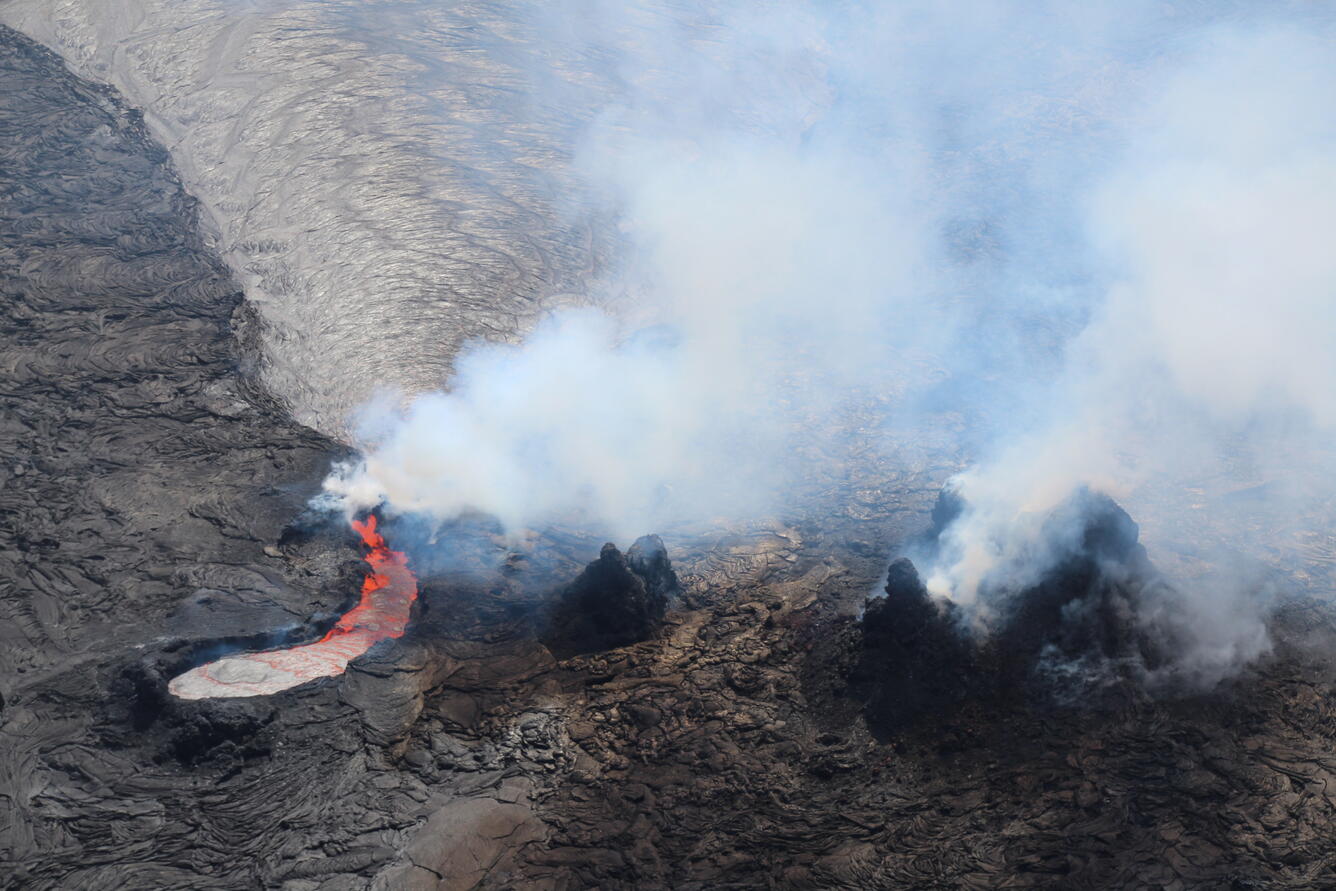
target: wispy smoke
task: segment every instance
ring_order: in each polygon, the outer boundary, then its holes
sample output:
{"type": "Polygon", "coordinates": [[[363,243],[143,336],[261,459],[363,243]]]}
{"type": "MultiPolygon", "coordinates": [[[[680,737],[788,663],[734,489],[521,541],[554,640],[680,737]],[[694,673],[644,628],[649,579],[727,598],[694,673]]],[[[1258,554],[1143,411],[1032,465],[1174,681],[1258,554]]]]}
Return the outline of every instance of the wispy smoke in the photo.
{"type": "MultiPolygon", "coordinates": [[[[1333,498],[1328,438],[1336,419],[1336,130],[1332,21],[1301,5],[1025,4],[983,3],[908,4],[558,5],[542,14],[534,33],[588,48],[587,57],[613,69],[622,92],[593,113],[577,164],[594,193],[620,221],[626,251],[598,297],[617,311],[571,310],[538,327],[522,346],[481,346],[459,359],[449,389],[409,401],[390,393],[361,426],[366,459],[331,476],[327,489],[351,507],[386,501],[392,509],[448,517],[470,509],[494,514],[512,528],[571,518],[625,536],[684,522],[701,524],[792,508],[791,489],[835,455],[878,448],[893,456],[906,431],[944,417],[976,464],[957,480],[972,508],[949,530],[930,586],[967,605],[989,572],[1043,572],[1042,562],[1009,559],[1032,544],[1035,517],[1084,483],[1111,492],[1143,521],[1152,555],[1191,576],[1226,552],[1300,565],[1293,541],[1318,534],[1313,511],[1333,498]]],[[[1199,578],[1176,609],[1212,618],[1198,637],[1213,666],[1236,665],[1262,647],[1251,590],[1208,585],[1199,578]]],[[[535,102],[566,101],[556,85],[534,84],[535,102]]]]}
{"type": "Polygon", "coordinates": [[[1011,558],[1032,540],[1036,517],[1083,482],[1114,492],[1157,522],[1156,544],[1201,549],[1203,541],[1234,553],[1221,572],[1187,582],[1176,608],[1200,651],[1188,654],[1210,678],[1257,654],[1262,647],[1258,570],[1239,576],[1240,565],[1270,552],[1299,567],[1304,554],[1276,533],[1320,529],[1316,506],[1332,496],[1329,438],[1336,415],[1336,260],[1328,245],[1336,227],[1336,117],[1328,99],[1336,62],[1328,41],[1294,29],[1272,28],[1260,32],[1219,29],[1204,35],[1197,50],[1151,91],[1129,125],[1116,162],[1100,175],[1086,202],[1083,219],[1105,288],[1088,325],[1068,345],[1059,384],[1040,392],[1048,407],[1038,424],[1001,440],[993,453],[957,481],[972,508],[948,533],[949,546],[930,587],[968,602],[984,579],[1000,571],[1043,572],[1043,560],[1020,566],[1011,558]],[[1244,525],[1227,496],[1250,489],[1252,523],[1244,525]]]}
{"type": "Polygon", "coordinates": [[[859,161],[825,155],[809,158],[761,144],[689,159],[666,152],[643,164],[641,181],[626,189],[625,227],[638,249],[621,283],[631,288],[629,314],[640,317],[636,328],[591,309],[561,312],[533,332],[522,347],[485,345],[460,358],[450,392],[421,396],[402,414],[368,418],[360,430],[373,445],[364,465],[330,483],[359,505],[385,498],[398,509],[449,515],[470,508],[496,514],[510,526],[534,525],[579,511],[587,522],[626,534],[683,519],[752,516],[775,508],[797,467],[792,452],[823,433],[797,426],[813,416],[828,424],[855,386],[888,379],[898,363],[890,348],[911,338],[913,329],[889,330],[891,318],[910,319],[924,310],[911,304],[930,275],[920,264],[923,224],[866,171],[860,193],[848,194],[859,161]]]}
{"type": "MultiPolygon", "coordinates": [[[[936,293],[937,216],[920,147],[891,141],[873,152],[843,124],[827,133],[818,123],[833,107],[827,48],[816,33],[745,14],[727,21],[706,19],[678,32],[659,24],[638,34],[617,63],[631,87],[625,97],[596,116],[578,161],[593,189],[617,210],[626,245],[623,264],[596,301],[622,309],[618,317],[587,309],[558,313],[518,347],[486,345],[458,359],[449,392],[423,396],[398,413],[395,394],[359,428],[368,445],[366,461],[332,477],[327,488],[358,507],[384,500],[395,509],[449,516],[470,508],[494,514],[512,528],[574,518],[622,537],[669,525],[761,516],[780,507],[803,467],[802,449],[836,440],[839,416],[873,389],[901,388],[949,314],[924,296],[936,293]]],[[[636,23],[647,12],[632,8],[603,18],[636,23]]]]}

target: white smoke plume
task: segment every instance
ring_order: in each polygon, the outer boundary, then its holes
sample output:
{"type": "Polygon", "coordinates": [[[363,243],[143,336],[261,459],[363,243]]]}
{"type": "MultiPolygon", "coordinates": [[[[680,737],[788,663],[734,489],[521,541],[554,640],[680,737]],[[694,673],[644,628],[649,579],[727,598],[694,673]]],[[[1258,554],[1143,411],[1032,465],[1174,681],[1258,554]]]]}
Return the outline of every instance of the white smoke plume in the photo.
{"type": "MultiPolygon", "coordinates": [[[[417,397],[401,410],[397,393],[369,412],[358,430],[367,446],[365,460],[336,473],[326,487],[352,508],[374,504],[446,518],[470,509],[496,515],[511,529],[573,518],[617,537],[678,523],[697,524],[762,516],[784,506],[785,494],[805,468],[795,456],[815,442],[831,441],[841,411],[875,387],[903,387],[901,369],[926,351],[929,331],[945,330],[943,310],[923,299],[934,287],[935,215],[918,146],[889,144],[875,155],[813,129],[831,99],[820,36],[741,13],[717,23],[728,41],[647,30],[625,58],[627,79],[647,79],[593,122],[578,162],[593,187],[617,209],[627,248],[624,262],[597,302],[622,308],[617,318],[592,308],[558,312],[518,346],[482,345],[458,359],[449,391],[417,397]]],[[[637,22],[643,9],[608,14],[637,22]]]]}
{"type": "MultiPolygon", "coordinates": [[[[1336,118],[1329,99],[1336,68],[1330,16],[1305,5],[1022,4],[1018,3],[691,5],[558,4],[540,14],[539,29],[615,67],[625,91],[591,116],[578,167],[621,222],[626,260],[599,286],[617,316],[590,309],[557,314],[517,346],[481,345],[459,360],[447,389],[409,400],[390,393],[360,427],[366,458],[333,474],[326,489],[350,509],[374,504],[444,518],[476,509],[514,528],[573,518],[622,536],[683,522],[702,524],[788,508],[789,490],[838,448],[895,450],[924,418],[957,417],[958,448],[976,461],[956,482],[972,507],[948,532],[930,587],[967,605],[990,572],[1043,572],[1011,558],[1028,547],[1037,516],[1083,484],[1110,492],[1142,522],[1151,555],[1189,578],[1182,610],[1200,620],[1201,676],[1213,679],[1265,648],[1253,586],[1208,584],[1203,571],[1223,554],[1295,568],[1331,543],[1315,516],[1332,503],[1330,435],[1336,414],[1336,118]]],[[[535,102],[561,103],[557,86],[534,84],[535,102]]]]}
{"type": "Polygon", "coordinates": [[[635,307],[646,324],[633,329],[598,310],[558,312],[519,346],[482,345],[459,359],[450,391],[418,397],[404,412],[367,418],[360,430],[373,445],[362,464],[330,480],[329,488],[360,506],[385,500],[396,509],[448,516],[470,509],[495,514],[510,527],[529,526],[579,513],[589,522],[621,535],[686,518],[756,516],[774,508],[796,468],[790,454],[811,436],[795,427],[804,416],[830,418],[849,387],[887,376],[895,358],[883,355],[891,335],[874,335],[895,312],[896,290],[910,298],[928,277],[919,264],[923,224],[867,173],[857,196],[847,193],[860,174],[826,156],[809,161],[762,146],[701,159],[655,158],[650,176],[628,195],[627,228],[641,249],[632,275],[639,277],[635,307]]]}
{"type": "Polygon", "coordinates": [[[1041,424],[1003,440],[995,452],[956,481],[971,508],[952,529],[929,587],[967,602],[998,572],[1040,574],[1045,565],[1014,561],[1035,532],[1033,520],[1082,483],[1116,494],[1133,511],[1156,520],[1151,545],[1198,547],[1213,536],[1218,551],[1233,553],[1216,574],[1183,582],[1182,622],[1198,646],[1187,658],[1208,682],[1264,650],[1257,569],[1238,577],[1239,569],[1271,552],[1298,569],[1306,554],[1283,534],[1301,530],[1299,543],[1318,535],[1332,495],[1330,438],[1336,418],[1336,251],[1336,117],[1329,99],[1336,63],[1329,41],[1294,28],[1273,28],[1262,31],[1219,29],[1155,91],[1131,123],[1118,160],[1100,177],[1085,206],[1085,225],[1107,285],[1088,325],[1069,343],[1059,384],[1042,392],[1049,407],[1041,424]],[[1252,495],[1251,523],[1229,506],[1228,496],[1243,489],[1252,495]]]}

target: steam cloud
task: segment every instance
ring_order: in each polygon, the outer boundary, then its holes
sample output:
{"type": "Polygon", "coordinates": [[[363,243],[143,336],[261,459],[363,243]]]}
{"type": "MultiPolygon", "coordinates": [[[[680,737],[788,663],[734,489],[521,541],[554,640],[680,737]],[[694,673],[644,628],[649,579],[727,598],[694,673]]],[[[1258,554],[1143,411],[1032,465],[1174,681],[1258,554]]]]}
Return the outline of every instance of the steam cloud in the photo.
{"type": "MultiPolygon", "coordinates": [[[[361,419],[365,458],[330,477],[327,492],[349,509],[376,505],[443,518],[480,510],[515,528],[574,518],[623,537],[676,524],[753,517],[786,508],[819,463],[876,449],[892,460],[919,429],[958,430],[948,447],[973,461],[955,482],[971,507],[947,532],[928,586],[968,607],[985,577],[1045,571],[1035,520],[1083,483],[1110,492],[1143,522],[1150,551],[1182,576],[1184,622],[1196,626],[1198,673],[1209,682],[1265,649],[1255,572],[1239,572],[1239,560],[1301,567],[1334,498],[1330,437],[1336,416],[1336,115],[1329,98],[1336,71],[1331,19],[1305,5],[1092,4],[1080,6],[986,2],[882,5],[777,3],[765,7],[562,4],[542,14],[534,32],[578,44],[615,67],[625,90],[593,117],[578,162],[594,197],[619,215],[626,261],[600,285],[617,315],[582,308],[556,314],[519,345],[480,345],[459,359],[448,390],[411,399],[389,393],[361,419]],[[1228,569],[1231,585],[1209,575],[1207,567],[1228,569]]],[[[534,84],[535,102],[561,103],[552,85],[534,84]]]]}
{"type": "MultiPolygon", "coordinates": [[[[930,589],[969,602],[990,573],[1041,573],[1046,563],[1017,561],[1016,554],[1031,552],[1039,514],[1081,483],[1093,483],[1136,504],[1148,488],[1160,493],[1144,513],[1158,520],[1160,545],[1192,544],[1212,535],[1200,515],[1217,512],[1219,521],[1239,520],[1222,494],[1251,489],[1253,528],[1237,525],[1216,533],[1219,561],[1236,572],[1241,554],[1256,558],[1268,547],[1299,563],[1304,557],[1259,526],[1267,521],[1325,536],[1306,524],[1331,496],[1329,439],[1336,395],[1336,256],[1323,246],[1336,230],[1336,121],[1325,95],[1336,61],[1324,40],[1278,27],[1261,33],[1216,30],[1204,47],[1154,91],[1134,118],[1118,161],[1098,178],[1085,206],[1086,232],[1103,269],[1104,291],[1088,325],[1068,345],[1060,384],[1043,392],[1049,407],[1039,424],[1001,440],[995,451],[956,482],[972,509],[948,533],[948,554],[930,581],[930,589]],[[1200,487],[1214,488],[1217,497],[1195,505],[1200,487]]],[[[1196,628],[1197,651],[1185,655],[1205,680],[1213,680],[1264,649],[1255,572],[1231,580],[1221,571],[1186,586],[1181,623],[1196,628]]]]}

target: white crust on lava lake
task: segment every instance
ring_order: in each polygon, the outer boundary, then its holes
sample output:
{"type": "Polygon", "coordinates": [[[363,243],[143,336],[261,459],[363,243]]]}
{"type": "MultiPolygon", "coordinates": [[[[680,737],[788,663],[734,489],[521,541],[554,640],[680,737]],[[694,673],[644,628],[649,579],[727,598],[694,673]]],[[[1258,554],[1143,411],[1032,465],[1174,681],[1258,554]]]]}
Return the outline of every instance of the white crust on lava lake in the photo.
{"type": "Polygon", "coordinates": [[[229,656],[197,667],[174,678],[168,685],[169,693],[182,699],[234,698],[269,695],[283,691],[322,677],[337,676],[345,670],[349,660],[369,648],[360,635],[350,635],[341,639],[315,643],[285,651],[273,651],[229,656]]]}

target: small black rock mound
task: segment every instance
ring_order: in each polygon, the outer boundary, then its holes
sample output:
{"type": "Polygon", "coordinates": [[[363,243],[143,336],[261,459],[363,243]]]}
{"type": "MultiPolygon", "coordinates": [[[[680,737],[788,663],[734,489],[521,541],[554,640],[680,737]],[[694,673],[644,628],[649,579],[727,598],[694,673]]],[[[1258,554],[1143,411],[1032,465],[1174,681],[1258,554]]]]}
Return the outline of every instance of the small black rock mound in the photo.
{"type": "Polygon", "coordinates": [[[647,535],[639,538],[628,551],[626,557],[629,568],[644,581],[649,596],[662,604],[659,608],[659,620],[668,601],[680,593],[680,586],[678,578],[670,563],[665,545],[657,535],[647,535]]]}
{"type": "MultiPolygon", "coordinates": [[[[1081,489],[1051,513],[1044,526],[1045,539],[1061,542],[1060,557],[1037,583],[1018,591],[999,586],[982,593],[998,612],[992,644],[999,667],[1011,683],[1066,678],[1069,686],[1082,678],[1103,687],[1147,669],[1160,668],[1167,660],[1168,640],[1140,619],[1150,596],[1160,596],[1167,587],[1140,544],[1137,523],[1108,496],[1081,489]]],[[[1057,696],[1070,695],[1072,690],[1055,690],[1057,696]]]]}
{"type": "MultiPolygon", "coordinates": [[[[1165,665],[1173,645],[1169,635],[1146,624],[1143,607],[1150,597],[1163,598],[1166,586],[1139,543],[1137,523],[1107,495],[1078,490],[1045,519],[1041,534],[1048,565],[1038,581],[1020,587],[1004,579],[986,581],[978,597],[985,609],[968,629],[958,605],[929,594],[911,560],[899,558],[890,566],[885,598],[869,599],[861,624],[862,642],[858,661],[849,676],[849,692],[864,702],[868,723],[879,736],[897,733],[928,715],[951,712],[966,701],[1098,705],[1124,696],[1145,672],[1165,665]]],[[[966,508],[956,493],[944,490],[935,509],[926,552],[936,553],[936,540],[966,508]]]]}
{"type": "Polygon", "coordinates": [[[929,594],[910,559],[900,558],[890,565],[885,597],[869,600],[862,622],[862,652],[850,678],[850,693],[866,702],[866,714],[871,725],[880,732],[893,733],[908,726],[927,714],[958,703],[967,696],[978,673],[973,643],[962,625],[958,606],[929,594]]]}
{"type": "Polygon", "coordinates": [[[678,581],[659,536],[641,537],[624,556],[612,543],[605,544],[598,559],[590,563],[572,583],[560,591],[548,616],[547,628],[540,638],[558,659],[620,647],[650,638],[662,621],[669,599],[679,591],[678,581]]]}

